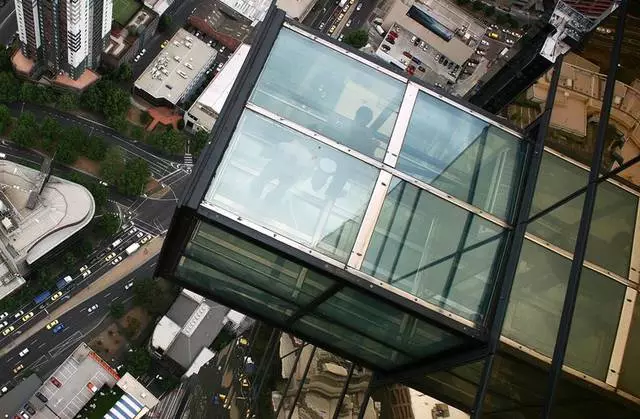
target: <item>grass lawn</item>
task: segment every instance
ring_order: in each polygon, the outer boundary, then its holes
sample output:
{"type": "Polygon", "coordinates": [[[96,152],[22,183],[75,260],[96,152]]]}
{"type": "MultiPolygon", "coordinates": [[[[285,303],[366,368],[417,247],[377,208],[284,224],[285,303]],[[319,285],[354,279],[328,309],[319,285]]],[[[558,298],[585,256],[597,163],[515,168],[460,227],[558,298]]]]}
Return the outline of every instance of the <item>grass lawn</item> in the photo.
{"type": "Polygon", "coordinates": [[[141,7],[141,3],[136,0],[114,0],[113,5],[113,16],[114,20],[123,26],[126,26],[129,21],[132,17],[141,7]]]}

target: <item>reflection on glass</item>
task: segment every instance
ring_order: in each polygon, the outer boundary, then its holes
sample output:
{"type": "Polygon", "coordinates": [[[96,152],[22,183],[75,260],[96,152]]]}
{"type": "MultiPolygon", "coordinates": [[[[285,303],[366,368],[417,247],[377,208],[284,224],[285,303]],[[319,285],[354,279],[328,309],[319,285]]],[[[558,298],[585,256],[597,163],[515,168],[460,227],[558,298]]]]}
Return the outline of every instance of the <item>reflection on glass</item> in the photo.
{"type": "MultiPolygon", "coordinates": [[[[636,196],[608,182],[603,182],[598,187],[593,217],[587,247],[586,259],[624,277],[628,277],[631,252],[638,200],[636,196]]],[[[548,207],[586,185],[588,172],[552,154],[544,152],[532,206],[532,215],[548,207]]],[[[573,252],[584,200],[583,194],[528,225],[528,231],[565,250],[573,252]]]]}
{"type": "Polygon", "coordinates": [[[411,356],[423,358],[438,352],[443,352],[461,344],[461,339],[390,305],[352,289],[347,289],[337,293],[317,308],[316,312],[335,323],[345,323],[356,332],[372,338],[411,356]]]}
{"type": "Polygon", "coordinates": [[[355,332],[351,329],[337,324],[335,322],[311,315],[306,315],[293,324],[293,329],[305,336],[317,339],[345,352],[354,353],[354,347],[358,350],[354,355],[368,362],[376,365],[383,369],[388,370],[416,360],[397,350],[389,347],[384,343],[355,332]]]}
{"type": "Polygon", "coordinates": [[[390,187],[365,256],[362,270],[424,300],[437,304],[474,321],[482,319],[493,287],[495,273],[502,259],[503,229],[423,190],[395,178],[390,187]]]}
{"type": "Polygon", "coordinates": [[[518,138],[421,91],[416,102],[396,167],[402,171],[495,215],[506,219],[510,218],[518,186],[527,144],[518,138]]]}
{"type": "MultiPolygon", "coordinates": [[[[553,354],[554,347],[571,265],[571,261],[543,247],[526,240],[523,247],[503,329],[503,334],[513,340],[549,357],[553,354]]],[[[625,291],[625,286],[586,268],[583,268],[578,296],[565,360],[565,364],[593,377],[605,380],[617,329],[625,291]]]]}
{"type": "Polygon", "coordinates": [[[335,282],[290,260],[285,259],[277,254],[210,225],[201,222],[191,242],[187,247],[185,253],[192,257],[196,257],[228,275],[234,276],[298,305],[305,305],[321,294],[335,282]]]}
{"type": "Polygon", "coordinates": [[[287,29],[282,29],[249,101],[371,157],[383,160],[404,92],[404,84],[357,61],[287,29]]]}
{"type": "Polygon", "coordinates": [[[619,381],[619,387],[623,390],[637,397],[640,397],[640,308],[640,299],[636,299],[631,326],[625,351],[619,381]]]}
{"type": "Polygon", "coordinates": [[[350,253],[378,174],[377,170],[363,162],[252,112],[246,111],[239,123],[233,138],[213,181],[205,197],[205,201],[216,205],[291,239],[342,261],[346,261],[350,253]]]}

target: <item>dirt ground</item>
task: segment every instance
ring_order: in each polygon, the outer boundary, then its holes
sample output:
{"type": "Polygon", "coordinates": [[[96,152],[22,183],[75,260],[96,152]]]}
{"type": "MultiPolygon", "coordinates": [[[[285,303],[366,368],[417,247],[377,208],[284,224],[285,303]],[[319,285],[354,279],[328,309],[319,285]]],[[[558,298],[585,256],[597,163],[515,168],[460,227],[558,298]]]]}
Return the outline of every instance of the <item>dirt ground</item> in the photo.
{"type": "Polygon", "coordinates": [[[134,340],[138,337],[143,330],[147,327],[151,319],[146,311],[140,307],[135,307],[124,315],[118,322],[121,330],[128,328],[133,318],[137,319],[139,326],[136,334],[131,338],[134,340]]]}
{"type": "Polygon", "coordinates": [[[128,111],[127,114],[127,119],[131,122],[137,125],[144,126],[141,122],[140,120],[141,114],[142,116],[142,111],[137,108],[133,106],[131,106],[128,111]]]}
{"type": "Polygon", "coordinates": [[[145,189],[145,192],[149,192],[155,190],[161,186],[159,182],[156,180],[152,178],[148,181],[148,182],[145,189]]]}
{"type": "Polygon", "coordinates": [[[73,167],[92,174],[98,177],[100,176],[100,165],[97,161],[90,160],[84,157],[79,157],[73,165],[73,167]]]}
{"type": "Polygon", "coordinates": [[[127,338],[124,334],[125,329],[129,326],[131,319],[136,318],[139,322],[139,327],[137,332],[131,339],[135,340],[149,324],[151,319],[145,310],[139,307],[134,307],[116,322],[111,323],[107,328],[89,342],[89,346],[101,356],[105,359],[110,359],[117,356],[123,352],[129,342],[127,338]]]}

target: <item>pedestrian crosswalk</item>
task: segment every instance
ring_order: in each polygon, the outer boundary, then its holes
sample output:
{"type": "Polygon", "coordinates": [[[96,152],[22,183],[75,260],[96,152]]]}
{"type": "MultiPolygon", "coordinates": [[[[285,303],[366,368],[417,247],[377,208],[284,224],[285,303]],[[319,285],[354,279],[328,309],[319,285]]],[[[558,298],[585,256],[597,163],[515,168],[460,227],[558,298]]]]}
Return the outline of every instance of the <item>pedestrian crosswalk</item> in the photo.
{"type": "Polygon", "coordinates": [[[193,158],[191,154],[189,153],[185,153],[184,158],[184,164],[189,166],[193,166],[193,158]]]}

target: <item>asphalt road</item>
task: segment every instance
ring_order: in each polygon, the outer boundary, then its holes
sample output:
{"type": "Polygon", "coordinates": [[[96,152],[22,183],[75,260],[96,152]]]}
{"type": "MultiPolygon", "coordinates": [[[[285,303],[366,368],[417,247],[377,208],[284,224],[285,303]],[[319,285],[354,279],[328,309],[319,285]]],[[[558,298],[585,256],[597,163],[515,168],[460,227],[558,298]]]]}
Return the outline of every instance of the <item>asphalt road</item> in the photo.
{"type": "Polygon", "coordinates": [[[8,45],[11,43],[13,35],[17,32],[17,22],[15,16],[15,6],[14,1],[10,0],[0,0],[0,44],[4,45],[8,45]]]}
{"type": "MultiPolygon", "coordinates": [[[[14,385],[22,376],[22,372],[14,374],[13,370],[21,363],[24,367],[23,371],[31,370],[37,372],[41,376],[45,376],[52,370],[76,347],[79,342],[90,340],[93,332],[108,315],[110,304],[116,301],[120,301],[126,304],[130,302],[132,295],[131,289],[125,290],[125,285],[133,281],[152,276],[157,260],[157,256],[126,277],[119,282],[93,297],[61,316],[58,321],[66,327],[56,335],[50,330],[42,329],[24,343],[0,359],[0,383],[14,385]],[[25,357],[20,357],[19,353],[26,348],[30,350],[25,357]],[[89,314],[88,308],[98,303],[98,308],[89,314]]],[[[94,268],[91,276],[87,280],[91,281],[99,277],[102,268],[110,264],[105,264],[100,268],[94,268]]],[[[42,311],[27,322],[27,326],[36,319],[40,319],[46,317],[46,312],[42,311]]],[[[80,290],[80,283],[77,283],[74,291],[80,290]]],[[[50,310],[54,304],[60,304],[56,302],[47,306],[50,310]]],[[[86,283],[81,286],[89,285],[86,283]]]]}
{"type": "Polygon", "coordinates": [[[362,27],[377,4],[377,0],[360,0],[355,3],[356,7],[349,8],[342,19],[338,20],[339,15],[343,12],[343,8],[340,8],[338,2],[334,0],[320,0],[305,19],[304,24],[324,33],[328,34],[332,26],[335,25],[339,28],[339,23],[344,21],[345,25],[341,31],[333,32],[330,36],[338,37],[340,32],[344,33],[362,27]],[[361,10],[356,10],[358,4],[362,4],[361,10]],[[351,20],[350,26],[346,26],[347,20],[351,20]]]}

